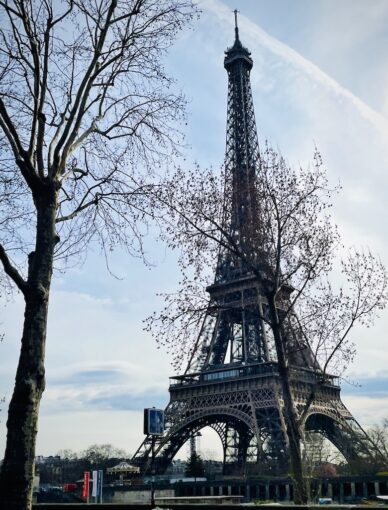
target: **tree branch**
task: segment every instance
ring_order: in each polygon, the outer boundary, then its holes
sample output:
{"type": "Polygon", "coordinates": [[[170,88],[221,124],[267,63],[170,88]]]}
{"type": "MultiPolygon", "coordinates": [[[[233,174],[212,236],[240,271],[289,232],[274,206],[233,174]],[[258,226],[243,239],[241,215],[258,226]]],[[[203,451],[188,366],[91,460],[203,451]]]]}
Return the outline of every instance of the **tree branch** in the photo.
{"type": "Polygon", "coordinates": [[[0,243],[0,259],[2,263],[5,272],[12,280],[17,286],[21,292],[25,295],[28,289],[28,285],[14,265],[11,262],[3,246],[0,243]]]}

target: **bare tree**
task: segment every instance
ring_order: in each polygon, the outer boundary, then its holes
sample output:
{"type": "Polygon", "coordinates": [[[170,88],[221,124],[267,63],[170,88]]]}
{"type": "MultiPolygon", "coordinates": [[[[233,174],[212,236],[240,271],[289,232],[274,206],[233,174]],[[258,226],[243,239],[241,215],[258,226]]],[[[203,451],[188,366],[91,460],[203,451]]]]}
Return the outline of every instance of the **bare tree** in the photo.
{"type": "Polygon", "coordinates": [[[122,460],[131,457],[123,449],[117,448],[110,444],[93,444],[84,451],[80,453],[79,457],[87,461],[96,465],[101,464],[106,461],[110,459],[122,460]]]}
{"type": "Polygon", "coordinates": [[[336,474],[336,467],[341,466],[347,461],[340,452],[333,445],[330,441],[321,434],[316,432],[306,432],[306,436],[308,436],[308,442],[303,451],[303,464],[305,475],[310,478],[315,475],[322,476],[332,476],[336,474]]]}
{"type": "Polygon", "coordinates": [[[1,230],[0,259],[7,278],[23,295],[25,302],[24,324],[14,392],[9,406],[7,445],[1,473],[0,493],[6,509],[30,508],[35,445],[39,404],[45,385],[44,360],[48,306],[54,262],[63,267],[72,255],[78,262],[90,242],[98,243],[106,255],[115,246],[122,246],[131,253],[142,254],[142,238],[146,230],[147,219],[156,214],[152,202],[147,202],[151,172],[169,161],[180,150],[181,138],[176,122],[182,118],[184,98],[173,90],[173,82],[163,69],[163,57],[178,33],[197,13],[191,0],[67,0],[60,2],[49,0],[0,0],[1,18],[0,41],[0,141],[1,159],[0,182],[0,214],[1,230]]]}
{"type": "Polygon", "coordinates": [[[386,467],[388,463],[388,419],[386,418],[382,420],[380,425],[376,424],[371,427],[368,431],[369,434],[373,440],[378,446],[384,457],[386,467]]]}
{"type": "Polygon", "coordinates": [[[279,154],[267,146],[257,163],[257,176],[250,192],[250,203],[256,203],[256,216],[248,218],[238,234],[230,228],[236,189],[233,185],[233,177],[226,171],[219,177],[198,168],[186,175],[181,171],[170,179],[168,191],[160,198],[170,207],[172,222],[167,232],[171,246],[183,248],[180,264],[183,273],[182,288],[174,295],[166,296],[166,307],[160,315],[156,314],[148,319],[148,326],[161,343],[166,343],[175,354],[177,363],[192,357],[199,346],[193,327],[201,322],[209,304],[205,295],[206,286],[210,284],[214,273],[209,268],[219,266],[228,257],[234,259],[235,265],[244,264],[258,280],[266,298],[268,311],[261,318],[272,331],[274,348],[281,383],[292,473],[295,480],[295,502],[307,502],[307,487],[303,478],[301,447],[304,439],[304,426],[307,413],[315,398],[317,389],[330,378],[329,370],[348,363],[354,354],[354,347],[349,338],[349,333],[356,323],[370,325],[386,303],[387,276],[382,263],[369,252],[353,251],[335,266],[341,246],[339,234],[330,217],[331,197],[339,188],[330,189],[319,153],[316,151],[312,167],[306,170],[290,168],[279,154]],[[313,354],[310,364],[316,369],[316,378],[301,416],[296,410],[291,384],[295,359],[304,344],[313,354]],[[329,282],[333,279],[343,283],[336,286],[329,282]]]}

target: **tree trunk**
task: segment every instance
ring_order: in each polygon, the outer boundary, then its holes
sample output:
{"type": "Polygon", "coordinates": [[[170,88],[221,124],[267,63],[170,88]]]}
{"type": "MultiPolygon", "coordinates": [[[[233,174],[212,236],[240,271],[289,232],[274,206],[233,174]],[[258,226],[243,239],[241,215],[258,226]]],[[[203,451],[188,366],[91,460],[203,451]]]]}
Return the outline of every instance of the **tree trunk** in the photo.
{"type": "Polygon", "coordinates": [[[25,308],[23,332],[21,342],[21,349],[12,398],[8,410],[6,450],[0,476],[0,500],[4,509],[11,510],[30,510],[32,503],[32,493],[34,473],[35,447],[37,431],[39,405],[45,386],[45,372],[44,365],[49,295],[52,273],[54,248],[58,238],[55,232],[56,192],[47,190],[35,202],[37,213],[37,226],[36,249],[29,256],[28,288],[25,294],[25,308]]]}
{"type": "Polygon", "coordinates": [[[281,382],[284,405],[284,416],[289,446],[289,453],[292,476],[294,480],[294,504],[306,504],[308,500],[308,492],[306,483],[303,474],[303,468],[301,452],[301,441],[302,435],[299,427],[298,418],[295,408],[291,388],[290,377],[288,361],[286,356],[285,341],[278,315],[274,297],[272,296],[268,299],[271,321],[278,361],[279,378],[281,382]]]}

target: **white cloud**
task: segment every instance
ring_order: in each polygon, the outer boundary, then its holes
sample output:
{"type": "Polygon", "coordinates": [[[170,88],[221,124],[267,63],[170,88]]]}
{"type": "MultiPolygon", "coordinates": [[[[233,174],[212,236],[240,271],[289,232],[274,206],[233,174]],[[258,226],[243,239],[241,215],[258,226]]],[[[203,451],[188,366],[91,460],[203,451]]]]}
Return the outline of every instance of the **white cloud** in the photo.
{"type": "Polygon", "coordinates": [[[384,419],[388,417],[388,396],[379,398],[371,398],[367,396],[348,395],[342,398],[344,402],[352,414],[363,427],[368,427],[380,422],[384,419]]]}
{"type": "Polygon", "coordinates": [[[63,449],[69,449],[79,452],[94,444],[111,444],[133,454],[135,449],[135,445],[139,445],[143,438],[142,429],[142,411],[117,411],[111,414],[111,419],[106,419],[106,412],[102,412],[86,410],[74,410],[73,412],[52,414],[40,418],[36,451],[37,455],[52,455],[63,449]]]}
{"type": "MultiPolygon", "coordinates": [[[[85,293],[54,290],[51,295],[48,334],[46,365],[47,386],[42,401],[37,444],[45,445],[45,453],[54,453],[55,439],[58,445],[55,450],[62,448],[62,440],[69,448],[77,449],[81,439],[87,436],[83,427],[91,425],[82,413],[88,413],[99,418],[94,422],[101,430],[101,437],[106,442],[115,442],[106,438],[107,429],[113,430],[117,418],[125,416],[123,410],[139,409],[161,403],[165,405],[168,399],[168,377],[170,373],[169,359],[165,353],[156,349],[155,341],[143,332],[141,319],[148,314],[143,304],[143,314],[139,316],[136,300],[106,297],[99,298],[85,293]],[[60,424],[62,420],[69,425],[74,419],[74,425],[68,427],[56,426],[49,432],[52,423],[60,424]],[[59,443],[58,429],[65,431],[59,443]],[[76,429],[78,437],[72,436],[72,429],[76,429]],[[74,440],[75,446],[71,446],[70,442],[74,440]]],[[[0,386],[8,402],[11,396],[19,348],[19,332],[22,313],[22,299],[18,299],[7,307],[7,317],[4,323],[6,338],[1,348],[7,363],[0,366],[0,386]]],[[[5,447],[5,417],[1,415],[0,430],[0,452],[5,447]]],[[[136,425],[141,429],[141,418],[136,425]]]]}

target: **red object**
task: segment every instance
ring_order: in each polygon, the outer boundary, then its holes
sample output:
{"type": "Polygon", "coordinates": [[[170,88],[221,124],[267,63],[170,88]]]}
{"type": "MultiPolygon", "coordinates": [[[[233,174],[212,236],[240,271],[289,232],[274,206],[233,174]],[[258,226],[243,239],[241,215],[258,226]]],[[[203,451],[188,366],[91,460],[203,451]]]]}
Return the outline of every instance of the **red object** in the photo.
{"type": "Polygon", "coordinates": [[[84,479],[83,486],[82,497],[86,500],[88,500],[89,494],[89,487],[90,477],[90,473],[89,471],[85,471],[84,474],[84,479]]]}
{"type": "Polygon", "coordinates": [[[75,492],[77,488],[77,485],[74,483],[65,483],[63,487],[64,492],[75,492]]]}
{"type": "Polygon", "coordinates": [[[331,463],[327,462],[321,465],[319,470],[320,472],[318,473],[322,476],[336,476],[337,474],[336,466],[331,463]]]}

